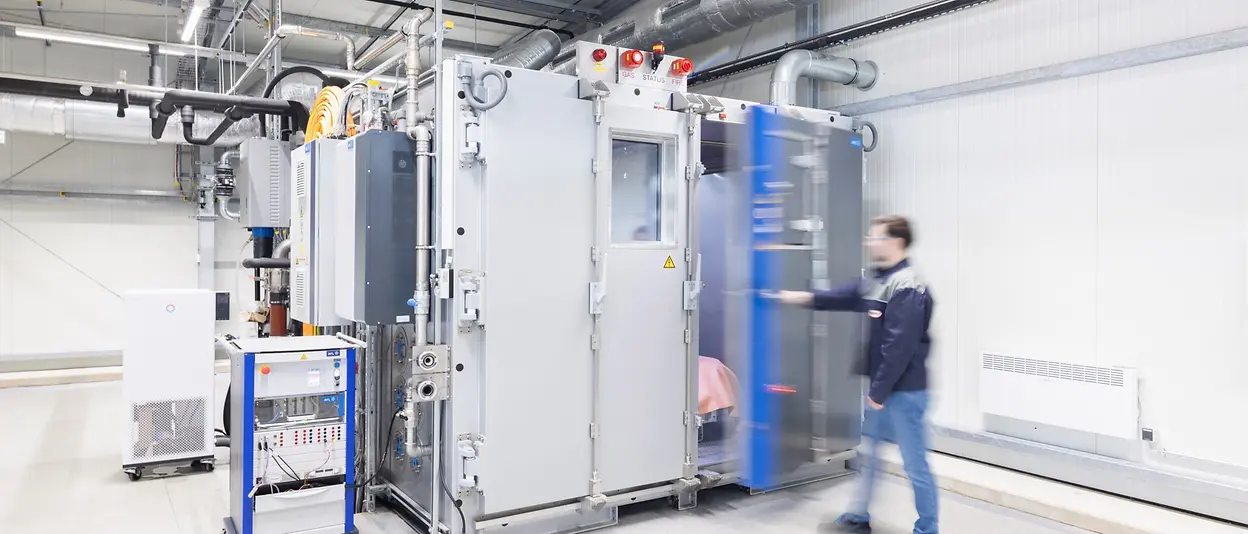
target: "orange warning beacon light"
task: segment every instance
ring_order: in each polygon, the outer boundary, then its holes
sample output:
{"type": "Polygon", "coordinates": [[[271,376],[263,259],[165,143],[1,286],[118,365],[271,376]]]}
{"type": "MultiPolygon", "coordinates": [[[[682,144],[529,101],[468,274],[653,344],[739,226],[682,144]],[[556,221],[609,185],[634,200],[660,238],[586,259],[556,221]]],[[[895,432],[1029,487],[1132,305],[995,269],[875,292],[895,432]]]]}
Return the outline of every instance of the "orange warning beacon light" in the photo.
{"type": "Polygon", "coordinates": [[[651,66],[650,64],[651,70],[657,71],[665,56],[665,47],[662,41],[652,44],[651,66]]]}

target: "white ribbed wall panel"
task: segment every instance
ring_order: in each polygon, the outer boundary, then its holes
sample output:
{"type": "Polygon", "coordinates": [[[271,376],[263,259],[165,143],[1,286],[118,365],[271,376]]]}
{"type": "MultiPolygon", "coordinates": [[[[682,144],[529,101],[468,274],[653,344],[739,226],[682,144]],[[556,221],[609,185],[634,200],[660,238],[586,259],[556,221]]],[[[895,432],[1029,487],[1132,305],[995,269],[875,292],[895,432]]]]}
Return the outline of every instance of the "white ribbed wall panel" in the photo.
{"type": "MultiPolygon", "coordinates": [[[[935,362],[938,423],[969,429],[979,428],[978,363],[982,351],[1102,366],[1131,366],[1139,368],[1143,424],[1156,430],[1159,445],[1171,454],[1248,467],[1247,430],[1220,422],[1214,407],[1248,404],[1248,391],[1239,385],[1248,368],[1243,355],[1248,313],[1248,184],[1242,177],[1241,147],[1248,143],[1248,108],[1237,103],[1248,88],[1243,67],[1248,51],[1239,50],[886,112],[870,117],[882,131],[882,146],[869,157],[869,200],[872,211],[910,213],[917,221],[920,242],[914,254],[934,286],[938,301],[935,362]]],[[[824,103],[857,101],[960,82],[1248,25],[1248,6],[1234,1],[1000,1],[836,49],[854,58],[877,60],[884,70],[878,87],[866,93],[838,87],[829,90],[824,103]]],[[[840,25],[904,7],[912,2],[837,2],[840,25]]]]}
{"type": "MultiPolygon", "coordinates": [[[[983,352],[1101,366],[1133,366],[1140,372],[1141,423],[1156,431],[1157,445],[1171,455],[1248,467],[1248,429],[1225,419],[1226,410],[1248,404],[1246,341],[1248,329],[1248,182],[1243,175],[1243,147],[1248,145],[1248,107],[1241,103],[1248,90],[1248,50],[1238,50],[878,113],[869,117],[881,130],[881,147],[868,156],[868,212],[901,212],[915,218],[919,238],[914,257],[935,289],[934,422],[971,430],[981,427],[978,393],[979,360],[983,352]]],[[[1233,0],[997,0],[991,3],[830,49],[837,54],[876,61],[882,69],[878,85],[869,92],[829,86],[820,101],[826,106],[878,98],[1247,26],[1248,2],[1233,0]]],[[[917,5],[919,0],[830,0],[822,6],[824,31],[917,5]]],[[[750,73],[749,86],[730,85],[724,96],[764,99],[769,71],[750,73]]]]}

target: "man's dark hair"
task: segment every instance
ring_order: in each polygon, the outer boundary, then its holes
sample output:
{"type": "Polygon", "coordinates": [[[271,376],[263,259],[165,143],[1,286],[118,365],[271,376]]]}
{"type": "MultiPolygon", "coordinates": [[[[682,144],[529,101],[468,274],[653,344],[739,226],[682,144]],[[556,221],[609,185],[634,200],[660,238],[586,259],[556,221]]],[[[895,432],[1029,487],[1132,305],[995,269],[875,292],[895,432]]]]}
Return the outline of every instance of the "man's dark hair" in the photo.
{"type": "Polygon", "coordinates": [[[898,215],[885,215],[871,219],[872,226],[878,225],[882,225],[889,237],[902,239],[905,247],[909,248],[914,240],[912,228],[910,222],[906,217],[898,215]]]}

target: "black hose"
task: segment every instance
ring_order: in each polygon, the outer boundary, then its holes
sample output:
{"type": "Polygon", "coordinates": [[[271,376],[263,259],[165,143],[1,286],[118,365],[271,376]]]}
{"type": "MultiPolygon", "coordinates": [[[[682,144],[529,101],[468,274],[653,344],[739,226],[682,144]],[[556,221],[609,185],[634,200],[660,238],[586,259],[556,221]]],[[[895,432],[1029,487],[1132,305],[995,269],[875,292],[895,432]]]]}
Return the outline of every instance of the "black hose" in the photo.
{"type": "Polygon", "coordinates": [[[236,122],[246,117],[246,114],[241,111],[235,106],[226,111],[222,120],[208,137],[202,139],[194,137],[193,125],[194,123],[194,116],[193,112],[184,116],[183,125],[183,137],[190,144],[202,146],[209,146],[213,144],[236,122]]]}
{"type": "Polygon", "coordinates": [[[290,258],[243,258],[242,262],[243,268],[256,269],[290,269],[290,258]]]}
{"type": "MultiPolygon", "coordinates": [[[[262,94],[262,98],[269,98],[278,83],[290,75],[302,73],[314,75],[321,79],[323,84],[331,85],[331,78],[315,67],[300,65],[285,68],[269,81],[262,94]]],[[[258,117],[261,133],[261,137],[267,138],[266,114],[260,113],[258,117]]]]}

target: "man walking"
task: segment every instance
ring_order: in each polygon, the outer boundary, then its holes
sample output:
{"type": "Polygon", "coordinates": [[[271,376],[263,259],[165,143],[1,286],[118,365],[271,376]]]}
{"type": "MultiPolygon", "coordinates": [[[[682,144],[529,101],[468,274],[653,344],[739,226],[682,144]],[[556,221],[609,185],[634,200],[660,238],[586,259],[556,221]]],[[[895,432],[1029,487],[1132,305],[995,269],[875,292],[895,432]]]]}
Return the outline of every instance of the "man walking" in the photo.
{"type": "Polygon", "coordinates": [[[913,534],[938,534],[938,500],[935,484],[927,460],[927,433],[926,414],[929,402],[926,362],[930,348],[929,328],[934,302],[927,287],[909,263],[908,250],[913,241],[911,226],[905,217],[891,215],[874,219],[865,243],[876,268],[873,278],[854,282],[831,291],[809,292],[782,291],[777,296],[784,303],[826,311],[849,311],[866,313],[870,322],[870,336],[864,360],[858,367],[869,379],[862,433],[868,446],[861,475],[861,490],[849,512],[838,517],[831,527],[837,531],[860,534],[871,533],[869,510],[878,464],[879,441],[894,441],[899,445],[906,473],[912,484],[918,516],[913,534]]]}

